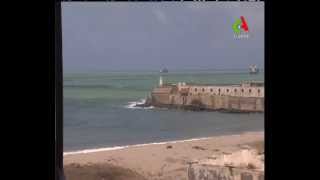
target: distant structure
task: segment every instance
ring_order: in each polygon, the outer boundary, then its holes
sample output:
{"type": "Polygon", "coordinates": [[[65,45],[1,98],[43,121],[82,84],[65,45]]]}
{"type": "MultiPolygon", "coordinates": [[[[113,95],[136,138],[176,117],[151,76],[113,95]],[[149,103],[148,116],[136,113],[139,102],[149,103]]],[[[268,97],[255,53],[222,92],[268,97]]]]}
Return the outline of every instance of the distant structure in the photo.
{"type": "Polygon", "coordinates": [[[259,70],[256,65],[253,65],[249,66],[250,75],[251,74],[255,74],[259,73],[259,70]]]}
{"type": "Polygon", "coordinates": [[[162,76],[160,76],[159,81],[159,87],[162,87],[163,85],[163,81],[162,76]]]}
{"type": "Polygon", "coordinates": [[[225,111],[248,112],[264,112],[264,82],[253,82],[255,81],[240,83],[242,84],[232,84],[228,85],[224,84],[188,84],[184,82],[180,82],[177,84],[164,83],[161,75],[159,81],[159,86],[153,89],[144,106],[164,107],[171,108],[177,108],[191,110],[220,110],[225,111]]]}
{"type": "Polygon", "coordinates": [[[166,68],[164,68],[160,70],[160,73],[168,73],[168,69],[166,68]]]}

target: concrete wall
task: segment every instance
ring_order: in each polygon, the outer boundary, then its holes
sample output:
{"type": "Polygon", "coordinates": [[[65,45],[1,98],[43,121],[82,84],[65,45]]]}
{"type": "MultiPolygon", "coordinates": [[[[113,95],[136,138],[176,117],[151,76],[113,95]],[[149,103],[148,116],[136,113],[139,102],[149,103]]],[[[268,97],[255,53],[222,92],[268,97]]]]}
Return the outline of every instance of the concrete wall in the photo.
{"type": "Polygon", "coordinates": [[[176,86],[170,86],[158,87],[153,90],[151,94],[152,101],[151,101],[154,106],[170,106],[179,107],[190,106],[194,106],[193,101],[201,102],[201,108],[202,106],[206,109],[211,110],[222,110],[241,111],[260,112],[264,111],[264,86],[250,86],[244,84],[240,85],[222,86],[211,86],[187,85],[184,83],[180,83],[176,86]]]}
{"type": "Polygon", "coordinates": [[[256,97],[247,97],[225,96],[213,95],[207,94],[199,95],[183,96],[178,94],[174,94],[152,93],[152,102],[155,106],[159,105],[163,105],[186,106],[192,106],[194,101],[200,102],[206,109],[211,110],[222,110],[239,111],[262,112],[264,111],[264,98],[256,97]]]}
{"type": "Polygon", "coordinates": [[[179,95],[170,95],[171,103],[171,104],[180,105],[184,105],[184,97],[185,99],[187,98],[179,95]]]}
{"type": "Polygon", "coordinates": [[[171,102],[170,95],[168,94],[159,94],[153,93],[151,96],[151,101],[153,105],[158,106],[156,105],[160,105],[162,104],[167,105],[171,104],[171,102]]]}
{"type": "MultiPolygon", "coordinates": [[[[255,87],[235,86],[184,86],[189,88],[189,95],[202,95],[207,94],[214,95],[229,96],[248,97],[264,97],[264,87],[255,87]]],[[[180,87],[177,89],[181,89],[184,87],[180,87]]]]}
{"type": "Polygon", "coordinates": [[[261,172],[252,170],[236,168],[221,166],[200,165],[198,164],[191,164],[188,169],[188,180],[264,180],[264,172],[261,172]]]}

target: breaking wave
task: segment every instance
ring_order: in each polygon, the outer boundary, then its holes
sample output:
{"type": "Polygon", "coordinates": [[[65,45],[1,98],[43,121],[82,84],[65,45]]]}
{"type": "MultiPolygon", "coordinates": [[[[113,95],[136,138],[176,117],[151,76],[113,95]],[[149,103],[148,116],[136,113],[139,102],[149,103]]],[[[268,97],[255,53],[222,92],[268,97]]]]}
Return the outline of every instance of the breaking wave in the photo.
{"type": "Polygon", "coordinates": [[[256,135],[260,136],[261,134],[264,138],[264,131],[247,131],[238,134],[220,135],[205,137],[194,138],[188,139],[175,140],[158,142],[145,143],[141,144],[126,145],[120,146],[106,147],[87,149],[80,150],[65,152],[63,152],[63,156],[79,154],[85,154],[99,152],[105,151],[109,151],[125,149],[129,148],[140,147],[156,145],[162,145],[179,143],[186,142],[191,142],[201,140],[207,140],[215,138],[232,137],[239,137],[245,135],[256,135]]]}
{"type": "Polygon", "coordinates": [[[155,108],[153,106],[143,107],[138,106],[138,105],[142,105],[145,104],[146,100],[147,99],[141,99],[140,101],[136,101],[128,102],[128,105],[124,106],[127,108],[132,109],[151,109],[155,108]]]}

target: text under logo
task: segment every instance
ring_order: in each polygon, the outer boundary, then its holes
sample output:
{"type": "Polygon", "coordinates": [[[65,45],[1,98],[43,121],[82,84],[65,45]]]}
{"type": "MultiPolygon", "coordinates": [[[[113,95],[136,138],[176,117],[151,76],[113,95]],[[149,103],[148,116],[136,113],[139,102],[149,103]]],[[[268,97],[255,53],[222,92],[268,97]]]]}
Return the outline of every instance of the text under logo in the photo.
{"type": "Polygon", "coordinates": [[[234,34],[235,38],[248,38],[249,36],[249,28],[247,23],[244,17],[245,16],[241,16],[241,17],[236,19],[232,26],[232,27],[234,34]]]}

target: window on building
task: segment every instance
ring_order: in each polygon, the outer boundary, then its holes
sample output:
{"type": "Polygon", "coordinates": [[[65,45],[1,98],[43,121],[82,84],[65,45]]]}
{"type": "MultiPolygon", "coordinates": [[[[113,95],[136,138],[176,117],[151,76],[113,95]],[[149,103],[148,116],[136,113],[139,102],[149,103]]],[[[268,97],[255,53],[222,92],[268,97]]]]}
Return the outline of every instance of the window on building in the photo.
{"type": "Polygon", "coordinates": [[[244,89],[241,89],[242,94],[244,91],[244,89]]]}
{"type": "Polygon", "coordinates": [[[203,93],[205,90],[203,87],[202,89],[203,93]]]}
{"type": "Polygon", "coordinates": [[[226,90],[228,94],[229,90],[229,89],[226,90]]]}
{"type": "Polygon", "coordinates": [[[258,89],[258,93],[260,93],[260,89],[258,89]]]}
{"type": "Polygon", "coordinates": [[[211,92],[214,90],[211,88],[210,91],[211,92]]]}
{"type": "Polygon", "coordinates": [[[237,89],[234,89],[235,94],[237,91],[237,89]]]}
{"type": "Polygon", "coordinates": [[[195,92],[197,92],[197,88],[195,88],[195,92]]]}
{"type": "Polygon", "coordinates": [[[251,93],[251,89],[249,89],[249,93],[251,93]]]}

